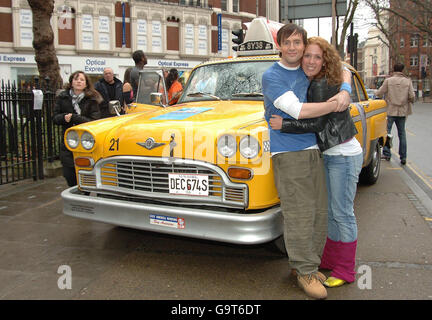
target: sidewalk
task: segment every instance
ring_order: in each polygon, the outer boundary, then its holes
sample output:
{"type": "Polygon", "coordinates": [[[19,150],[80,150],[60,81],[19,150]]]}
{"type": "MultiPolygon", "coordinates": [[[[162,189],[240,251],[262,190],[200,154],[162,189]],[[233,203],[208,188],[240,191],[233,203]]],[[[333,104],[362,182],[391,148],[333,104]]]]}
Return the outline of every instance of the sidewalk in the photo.
{"type": "MultiPolygon", "coordinates": [[[[0,187],[0,299],[59,299],[63,300],[90,299],[271,299],[280,300],[307,299],[289,275],[286,258],[270,251],[267,245],[249,247],[225,245],[160,235],[77,219],[63,215],[60,192],[67,187],[62,176],[36,182],[28,181],[0,187]],[[58,268],[63,265],[70,265],[73,271],[73,284],[70,290],[60,290],[57,283],[62,274],[58,268]]],[[[422,195],[409,186],[413,183],[397,162],[382,161],[381,175],[377,184],[372,186],[360,186],[357,193],[355,208],[359,228],[357,259],[357,282],[328,290],[328,300],[432,299],[432,213],[422,201],[422,195]]]]}

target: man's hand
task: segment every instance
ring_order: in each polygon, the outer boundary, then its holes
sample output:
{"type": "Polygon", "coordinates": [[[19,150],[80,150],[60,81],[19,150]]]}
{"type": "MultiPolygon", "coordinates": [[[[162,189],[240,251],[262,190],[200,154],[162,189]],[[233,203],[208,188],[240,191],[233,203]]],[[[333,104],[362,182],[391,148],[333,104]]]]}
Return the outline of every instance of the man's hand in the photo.
{"type": "Polygon", "coordinates": [[[328,102],[330,102],[335,101],[337,104],[337,106],[334,112],[341,112],[347,109],[350,104],[350,100],[351,101],[349,93],[347,91],[343,90],[334,96],[329,99],[328,102]]]}
{"type": "Polygon", "coordinates": [[[69,123],[71,121],[72,113],[68,113],[70,114],[66,114],[65,117],[64,116],[66,122],[69,123]]]}
{"type": "Polygon", "coordinates": [[[283,118],[281,116],[277,115],[272,115],[269,121],[269,123],[272,129],[275,130],[280,130],[282,128],[282,124],[283,118]]]}

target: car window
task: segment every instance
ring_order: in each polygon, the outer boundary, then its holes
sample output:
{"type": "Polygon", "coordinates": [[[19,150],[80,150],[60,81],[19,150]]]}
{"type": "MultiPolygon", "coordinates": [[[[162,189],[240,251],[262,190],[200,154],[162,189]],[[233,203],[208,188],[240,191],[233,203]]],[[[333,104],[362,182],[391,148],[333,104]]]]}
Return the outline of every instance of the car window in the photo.
{"type": "Polygon", "coordinates": [[[357,85],[355,81],[355,76],[356,75],[352,74],[351,85],[351,93],[350,95],[352,102],[359,102],[357,91],[357,88],[356,90],[357,85]]]}
{"type": "Polygon", "coordinates": [[[360,81],[356,75],[352,76],[354,77],[358,90],[359,97],[359,101],[363,101],[367,100],[366,97],[366,96],[363,90],[363,86],[362,86],[360,81]]]}
{"type": "Polygon", "coordinates": [[[244,61],[246,62],[226,63],[219,63],[212,65],[205,65],[198,68],[193,71],[190,76],[182,97],[179,102],[183,102],[201,100],[211,100],[217,98],[224,100],[263,100],[262,93],[262,75],[275,61],[244,61]]]}
{"type": "Polygon", "coordinates": [[[163,80],[163,75],[161,70],[147,71],[148,70],[140,72],[139,84],[136,102],[138,103],[147,104],[159,105],[159,100],[153,101],[150,94],[161,93],[162,95],[162,103],[165,95],[165,84],[163,80]]]}

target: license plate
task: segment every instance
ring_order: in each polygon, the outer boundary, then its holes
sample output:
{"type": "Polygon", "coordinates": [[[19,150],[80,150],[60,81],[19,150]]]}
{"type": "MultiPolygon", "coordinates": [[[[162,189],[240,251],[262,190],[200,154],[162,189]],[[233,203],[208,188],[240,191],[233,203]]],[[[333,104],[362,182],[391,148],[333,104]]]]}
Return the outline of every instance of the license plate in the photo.
{"type": "Polygon", "coordinates": [[[207,175],[189,174],[169,174],[169,193],[172,194],[190,195],[199,196],[209,196],[209,181],[207,175]]]}

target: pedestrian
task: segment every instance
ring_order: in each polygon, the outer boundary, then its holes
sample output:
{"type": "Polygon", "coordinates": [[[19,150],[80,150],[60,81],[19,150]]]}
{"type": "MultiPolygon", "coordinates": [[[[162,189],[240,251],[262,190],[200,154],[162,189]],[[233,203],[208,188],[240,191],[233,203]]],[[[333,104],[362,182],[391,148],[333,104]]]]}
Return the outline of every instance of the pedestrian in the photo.
{"type": "MultiPolygon", "coordinates": [[[[323,160],[317,145],[315,133],[292,134],[282,133],[278,130],[274,130],[269,126],[270,147],[276,187],[278,191],[284,223],[284,240],[293,274],[297,276],[298,285],[304,290],[306,294],[314,298],[326,298],[327,292],[322,283],[325,279],[324,275],[317,271],[321,261],[320,256],[324,247],[327,231],[327,196],[323,160]]],[[[309,81],[300,66],[301,61],[307,41],[307,33],[303,28],[294,24],[287,24],[280,28],[277,34],[277,42],[279,46],[281,59],[264,72],[262,81],[265,109],[265,118],[268,123],[273,114],[297,119],[321,116],[330,112],[347,109],[349,103],[349,94],[345,91],[337,95],[338,100],[321,103],[305,103],[309,81]]]]}
{"type": "Polygon", "coordinates": [[[171,105],[176,104],[180,96],[183,91],[183,88],[181,84],[178,79],[179,77],[177,69],[173,68],[171,68],[165,80],[166,82],[166,88],[168,92],[168,105],[171,105]]]}
{"type": "Polygon", "coordinates": [[[114,75],[113,69],[109,67],[105,67],[103,72],[103,76],[100,80],[95,83],[94,87],[101,95],[103,99],[99,107],[101,114],[101,118],[105,118],[113,116],[109,110],[109,102],[117,99],[120,103],[120,105],[123,105],[123,85],[121,81],[117,78],[114,75]]]}
{"type": "Polygon", "coordinates": [[[123,96],[124,104],[127,105],[133,102],[134,95],[133,90],[131,84],[130,76],[132,68],[133,67],[128,67],[125,71],[124,76],[122,92],[123,90],[123,96]]]}
{"type": "MultiPolygon", "coordinates": [[[[328,232],[326,242],[322,256],[320,268],[332,270],[331,275],[324,283],[327,287],[335,287],[340,286],[347,282],[351,283],[355,281],[355,261],[357,242],[357,225],[354,213],[354,201],[358,179],[362,167],[363,159],[362,147],[355,137],[357,131],[348,109],[342,112],[333,112],[327,115],[302,121],[292,119],[276,117],[272,118],[270,122],[272,129],[279,129],[284,133],[295,133],[316,132],[319,148],[323,152],[328,198],[328,232]]],[[[339,52],[324,39],[319,37],[308,38],[308,43],[302,61],[302,68],[311,81],[307,97],[308,102],[320,102],[325,101],[339,91],[342,84],[342,67],[339,52]]]]}
{"type": "Polygon", "coordinates": [[[136,99],[136,95],[138,91],[139,75],[139,73],[144,67],[147,63],[147,59],[143,51],[141,50],[137,50],[133,52],[132,57],[136,65],[132,68],[131,72],[130,77],[132,88],[134,95],[134,102],[136,99]]]}
{"type": "MultiPolygon", "coordinates": [[[[387,105],[387,133],[390,134],[394,122],[396,124],[399,140],[399,152],[400,162],[402,165],[406,165],[407,153],[407,145],[405,127],[406,120],[408,115],[412,114],[412,104],[415,100],[415,95],[411,79],[406,76],[402,73],[404,66],[401,62],[394,65],[394,72],[392,76],[386,79],[381,87],[375,94],[381,98],[384,94],[387,105]]],[[[383,149],[383,158],[390,161],[391,157],[391,152],[389,146],[386,144],[383,149]]]]}
{"type": "MultiPolygon", "coordinates": [[[[65,90],[61,91],[57,97],[54,109],[53,122],[57,125],[62,126],[63,137],[67,129],[73,126],[101,118],[99,103],[103,100],[100,95],[93,87],[87,75],[82,71],[76,71],[69,76],[69,81],[66,85],[65,90]]],[[[75,171],[73,155],[66,147],[63,139],[61,139],[60,158],[63,168],[63,174],[69,187],[77,185],[76,173],[75,171]]]]}

